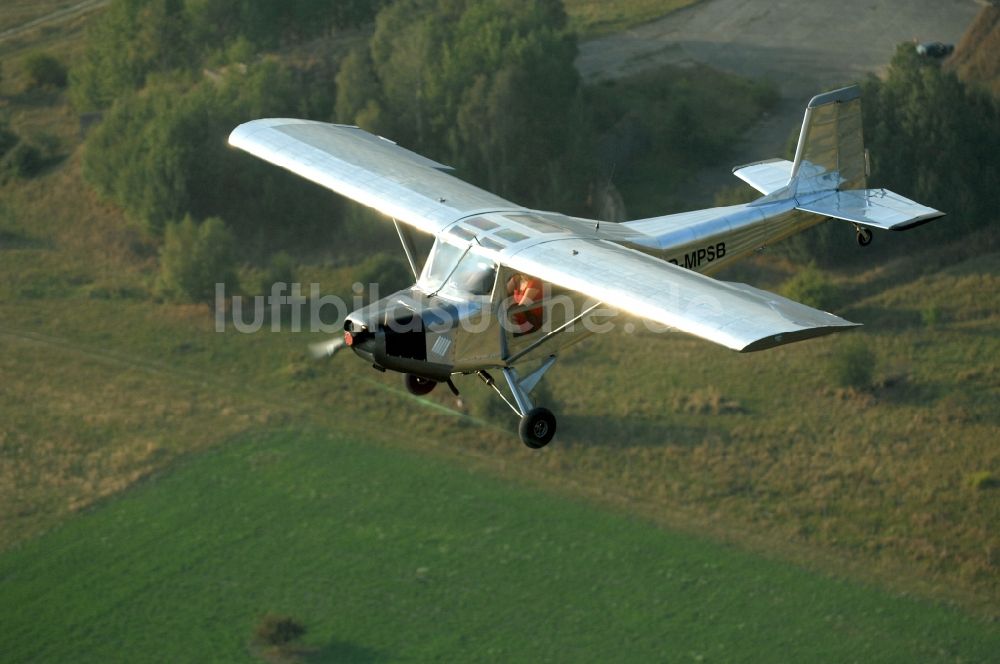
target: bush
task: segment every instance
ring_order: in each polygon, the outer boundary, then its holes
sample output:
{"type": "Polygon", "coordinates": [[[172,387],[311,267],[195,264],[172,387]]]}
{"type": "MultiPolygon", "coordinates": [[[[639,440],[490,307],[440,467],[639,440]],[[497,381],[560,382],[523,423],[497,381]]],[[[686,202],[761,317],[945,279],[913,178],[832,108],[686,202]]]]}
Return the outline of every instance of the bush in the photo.
{"type": "Polygon", "coordinates": [[[994,489],[1000,486],[1000,478],[988,471],[984,470],[977,473],[973,473],[966,478],[968,485],[978,491],[984,491],[988,489],[994,489]]]}
{"type": "Polygon", "coordinates": [[[157,286],[160,293],[175,300],[209,302],[214,299],[216,283],[225,283],[230,291],[236,289],[235,262],[235,242],[233,236],[220,218],[210,218],[197,225],[189,215],[181,223],[168,223],[160,258],[160,272],[157,286]]]}
{"type": "Polygon", "coordinates": [[[303,636],[306,632],[306,628],[292,617],[270,614],[266,614],[258,623],[254,630],[254,638],[258,644],[266,646],[283,646],[303,636]]]}
{"type": "Polygon", "coordinates": [[[992,473],[987,471],[981,471],[972,474],[967,477],[967,484],[972,488],[980,491],[1000,487],[1000,479],[992,473]]]}
{"type": "Polygon", "coordinates": [[[65,65],[53,56],[47,53],[40,52],[28,55],[24,60],[23,66],[28,79],[28,89],[43,88],[64,88],[67,83],[67,69],[65,65]]]}
{"type": "Polygon", "coordinates": [[[936,328],[942,321],[942,312],[938,306],[934,304],[929,304],[921,310],[921,319],[926,328],[936,328]]]}
{"type": "Polygon", "coordinates": [[[20,141],[4,155],[0,163],[0,173],[6,176],[25,178],[32,177],[41,170],[45,162],[41,151],[35,146],[24,141],[20,141]]]}
{"type": "Polygon", "coordinates": [[[828,310],[834,308],[837,298],[837,289],[829,280],[822,271],[817,268],[814,264],[810,264],[799,272],[785,283],[781,290],[783,295],[791,299],[809,306],[824,310],[828,310]]]}
{"type": "Polygon", "coordinates": [[[295,269],[296,265],[294,260],[287,252],[279,252],[271,257],[267,265],[261,274],[258,286],[259,293],[266,295],[270,293],[273,285],[280,282],[290,284],[296,281],[295,269]]]}
{"type": "Polygon", "coordinates": [[[872,385],[874,371],[877,358],[874,352],[868,347],[863,338],[855,337],[843,341],[836,348],[832,356],[828,367],[830,379],[840,387],[861,390],[869,389],[872,385]]]}

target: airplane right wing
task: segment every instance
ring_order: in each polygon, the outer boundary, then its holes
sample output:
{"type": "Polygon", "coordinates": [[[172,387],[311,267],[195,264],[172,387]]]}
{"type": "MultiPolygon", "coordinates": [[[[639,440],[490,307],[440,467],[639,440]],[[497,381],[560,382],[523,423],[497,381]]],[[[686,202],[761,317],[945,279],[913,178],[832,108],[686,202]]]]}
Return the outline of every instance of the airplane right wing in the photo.
{"type": "Polygon", "coordinates": [[[719,281],[623,246],[603,240],[567,237],[532,244],[520,249],[513,247],[499,256],[500,262],[515,270],[530,274],[556,285],[586,294],[624,312],[648,319],[741,352],[751,352],[851,328],[857,325],[839,317],[750,286],[719,281]]]}

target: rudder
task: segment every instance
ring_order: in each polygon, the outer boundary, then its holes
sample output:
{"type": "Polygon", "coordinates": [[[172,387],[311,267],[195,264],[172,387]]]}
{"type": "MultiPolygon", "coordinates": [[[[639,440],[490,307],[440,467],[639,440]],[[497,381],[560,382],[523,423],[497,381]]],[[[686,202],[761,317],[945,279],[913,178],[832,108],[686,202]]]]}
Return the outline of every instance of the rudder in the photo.
{"type": "Polygon", "coordinates": [[[860,87],[854,85],[815,96],[807,106],[790,176],[796,193],[801,194],[822,191],[860,189],[867,189],[867,162],[863,138],[860,87]]]}

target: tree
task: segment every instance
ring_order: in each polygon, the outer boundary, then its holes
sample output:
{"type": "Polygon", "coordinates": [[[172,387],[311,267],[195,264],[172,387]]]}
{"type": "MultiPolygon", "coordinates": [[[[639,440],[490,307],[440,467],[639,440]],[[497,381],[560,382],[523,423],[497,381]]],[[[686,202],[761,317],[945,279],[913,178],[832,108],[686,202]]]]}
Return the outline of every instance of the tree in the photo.
{"type": "Polygon", "coordinates": [[[870,155],[871,173],[868,187],[883,187],[947,213],[950,217],[884,243],[877,242],[863,252],[857,252],[850,229],[836,221],[823,224],[789,242],[790,251],[798,257],[828,265],[868,256],[910,251],[917,246],[928,246],[973,232],[995,221],[1000,202],[1000,114],[1000,105],[985,93],[967,87],[952,73],[943,71],[937,62],[917,55],[911,43],[899,45],[884,81],[871,76],[862,84],[863,130],[870,155]]]}
{"type": "Polygon", "coordinates": [[[70,73],[71,98],[78,111],[87,111],[108,108],[114,100],[142,87],[151,73],[179,70],[193,70],[197,61],[197,53],[189,39],[191,32],[188,15],[181,0],[114,0],[88,30],[87,46],[81,62],[70,73]]]}
{"type": "Polygon", "coordinates": [[[581,207],[589,174],[576,148],[581,133],[579,79],[573,64],[576,53],[575,37],[566,29],[566,16],[559,1],[500,0],[484,3],[471,0],[400,0],[379,12],[367,56],[355,52],[341,64],[336,114],[339,120],[377,126],[377,130],[410,148],[458,167],[464,178],[525,204],[552,207],[581,207]]]}
{"type": "Polygon", "coordinates": [[[184,301],[211,302],[215,295],[215,284],[225,283],[230,293],[236,288],[235,263],[235,239],[220,218],[210,218],[198,225],[189,215],[180,222],[167,224],[164,242],[160,255],[160,271],[157,290],[169,298],[184,301]]]}
{"type": "Polygon", "coordinates": [[[227,219],[238,236],[251,247],[285,242],[330,228],[338,204],[336,198],[313,184],[227,146],[226,137],[237,124],[260,117],[315,114],[309,104],[328,107],[329,101],[322,98],[310,103],[311,81],[301,73],[265,60],[243,74],[233,71],[219,84],[206,80],[191,88],[183,78],[158,80],[142,93],[116,101],[102,123],[89,134],[83,160],[84,174],[102,195],[114,199],[156,233],[162,232],[165,223],[189,214],[197,218],[221,216],[227,219]]]}
{"type": "Polygon", "coordinates": [[[336,98],[334,110],[334,122],[355,123],[369,131],[379,133],[380,110],[383,104],[378,80],[374,72],[368,47],[354,48],[342,61],[336,78],[336,98]]]}
{"type": "Polygon", "coordinates": [[[382,4],[381,0],[268,0],[113,0],[89,30],[86,49],[81,62],[70,72],[72,99],[79,112],[109,108],[115,100],[144,87],[152,75],[185,72],[196,75],[207,57],[228,53],[246,54],[281,46],[284,42],[300,42],[338,26],[356,25],[371,19],[382,4]]]}
{"type": "Polygon", "coordinates": [[[898,47],[885,83],[871,77],[865,85],[865,103],[872,107],[865,117],[865,129],[872,155],[872,181],[951,213],[950,233],[969,231],[991,220],[1000,202],[1000,191],[994,184],[1000,180],[1000,109],[995,101],[984,92],[968,88],[952,73],[943,71],[938,63],[920,57],[909,43],[898,47]]]}

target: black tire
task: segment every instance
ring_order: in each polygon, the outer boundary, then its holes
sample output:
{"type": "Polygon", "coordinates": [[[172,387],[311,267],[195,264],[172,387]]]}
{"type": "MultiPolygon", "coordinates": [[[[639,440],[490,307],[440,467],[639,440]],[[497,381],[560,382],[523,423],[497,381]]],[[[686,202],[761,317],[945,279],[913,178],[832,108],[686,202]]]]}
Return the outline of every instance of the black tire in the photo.
{"type": "Polygon", "coordinates": [[[404,384],[407,390],[412,394],[418,396],[423,396],[430,393],[437,385],[435,381],[412,374],[404,374],[404,384]]]}
{"type": "Polygon", "coordinates": [[[857,233],[857,241],[860,246],[865,247],[869,245],[872,241],[873,236],[871,230],[867,228],[862,228],[857,233]]]}
{"type": "Polygon", "coordinates": [[[543,407],[537,407],[532,409],[521,419],[519,427],[519,434],[522,441],[526,446],[532,449],[540,449],[551,441],[556,431],[556,419],[551,411],[543,407]]]}

